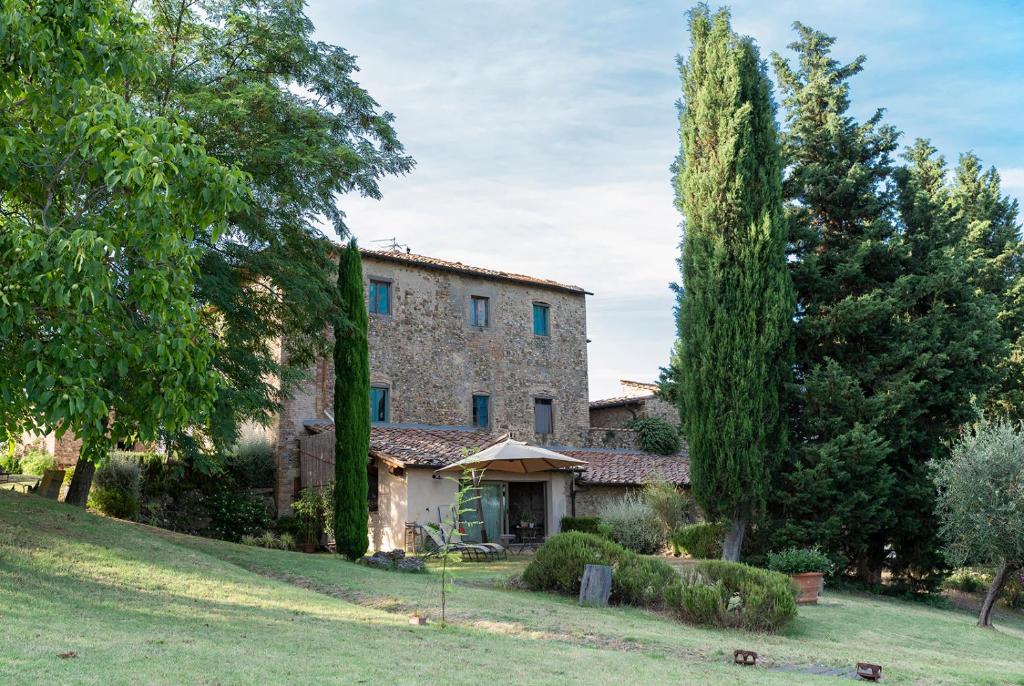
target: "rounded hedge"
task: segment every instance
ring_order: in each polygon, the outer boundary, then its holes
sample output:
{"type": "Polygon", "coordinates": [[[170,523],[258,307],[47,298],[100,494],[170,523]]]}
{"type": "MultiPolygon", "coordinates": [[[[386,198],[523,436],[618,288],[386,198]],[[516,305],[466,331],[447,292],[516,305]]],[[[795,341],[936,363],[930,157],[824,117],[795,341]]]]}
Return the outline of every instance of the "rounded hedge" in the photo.
{"type": "Polygon", "coordinates": [[[648,607],[663,605],[667,587],[680,578],[665,561],[640,556],[601,536],[579,532],[564,532],[554,536],[542,545],[523,573],[523,581],[533,591],[552,591],[567,595],[578,595],[584,570],[586,564],[609,565],[612,569],[611,602],[648,607]]]}
{"type": "Polygon", "coordinates": [[[784,626],[797,616],[796,589],[789,577],[783,574],[738,563],[720,560],[705,560],[696,564],[693,569],[684,574],[681,586],[670,590],[666,597],[668,604],[674,608],[685,621],[696,624],[740,628],[752,631],[774,631],[784,626]]]}

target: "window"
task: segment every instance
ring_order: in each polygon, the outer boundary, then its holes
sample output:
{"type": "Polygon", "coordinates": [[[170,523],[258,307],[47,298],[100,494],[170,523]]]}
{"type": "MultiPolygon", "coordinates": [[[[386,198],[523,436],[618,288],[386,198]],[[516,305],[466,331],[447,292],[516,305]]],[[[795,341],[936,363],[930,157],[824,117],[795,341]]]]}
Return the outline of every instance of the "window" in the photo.
{"type": "Polygon", "coordinates": [[[483,428],[487,428],[490,426],[489,415],[490,396],[486,395],[472,395],[472,423],[474,427],[483,428]]]}
{"type": "Polygon", "coordinates": [[[535,336],[550,336],[550,331],[549,321],[550,309],[549,305],[541,303],[533,303],[533,331],[535,336]]]}
{"type": "Polygon", "coordinates": [[[377,464],[368,464],[367,468],[368,498],[368,511],[373,512],[378,511],[379,499],[379,476],[377,464]]]}
{"type": "Polygon", "coordinates": [[[534,403],[534,409],[535,433],[542,434],[549,434],[553,433],[553,400],[546,398],[535,398],[534,403]]]}
{"type": "Polygon", "coordinates": [[[385,423],[389,422],[390,409],[389,404],[389,389],[385,387],[371,386],[370,403],[370,414],[371,422],[376,423],[385,423]]]}
{"type": "Polygon", "coordinates": [[[470,325],[476,327],[487,327],[489,323],[489,298],[480,296],[472,296],[470,303],[470,325]]]}
{"type": "Polygon", "coordinates": [[[369,290],[369,313],[387,315],[391,313],[391,282],[376,280],[371,279],[369,290]]]}

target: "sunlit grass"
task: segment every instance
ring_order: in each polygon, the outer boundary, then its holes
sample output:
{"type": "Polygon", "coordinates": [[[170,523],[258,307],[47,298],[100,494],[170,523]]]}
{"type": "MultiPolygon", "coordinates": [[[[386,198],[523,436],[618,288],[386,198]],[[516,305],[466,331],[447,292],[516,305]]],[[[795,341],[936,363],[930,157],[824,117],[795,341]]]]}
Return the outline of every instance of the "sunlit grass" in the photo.
{"type": "Polygon", "coordinates": [[[299,683],[475,684],[490,680],[516,684],[777,683],[835,683],[835,678],[741,668],[730,664],[733,648],[757,649],[766,664],[851,666],[859,660],[883,663],[887,683],[1024,684],[1024,622],[1006,623],[993,633],[976,629],[969,614],[884,599],[829,593],[820,606],[801,608],[799,619],[782,635],[754,635],[692,628],[655,613],[630,608],[582,609],[567,598],[502,589],[504,579],[521,570],[529,557],[512,556],[509,561],[454,564],[455,585],[450,600],[452,626],[439,629],[439,580],[435,569],[420,575],[374,570],[329,556],[267,550],[190,537],[99,517],[37,498],[3,492],[0,503],[0,683],[178,684],[299,683]],[[432,622],[428,627],[410,627],[406,616],[415,609],[429,614],[432,622]]]}

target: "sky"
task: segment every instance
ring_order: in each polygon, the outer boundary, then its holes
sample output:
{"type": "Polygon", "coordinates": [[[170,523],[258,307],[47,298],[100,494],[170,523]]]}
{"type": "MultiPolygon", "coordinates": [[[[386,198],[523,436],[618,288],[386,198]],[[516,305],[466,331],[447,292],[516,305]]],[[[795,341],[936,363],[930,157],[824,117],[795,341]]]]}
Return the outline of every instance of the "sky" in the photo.
{"type": "MultiPolygon", "coordinates": [[[[687,53],[686,13],[691,3],[521,0],[463,2],[339,0],[311,0],[308,12],[319,40],[343,46],[358,58],[358,80],[385,109],[395,114],[397,134],[418,164],[411,175],[384,180],[382,201],[349,196],[340,199],[350,229],[364,247],[382,247],[392,237],[416,253],[575,284],[588,289],[590,398],[617,396],[619,378],[652,381],[667,362],[675,334],[671,283],[678,280],[679,215],[674,206],[669,167],[678,150],[678,119],[675,104],[681,93],[675,56],[687,53]]],[[[796,20],[837,37],[834,55],[845,62],[865,53],[867,67],[852,83],[852,114],[861,119],[885,107],[885,120],[903,131],[903,144],[927,137],[953,164],[961,152],[972,151],[1002,173],[1005,190],[1024,201],[1024,0],[807,2],[731,2],[734,30],[755,38],[764,56],[774,51],[788,57],[796,20]]]]}

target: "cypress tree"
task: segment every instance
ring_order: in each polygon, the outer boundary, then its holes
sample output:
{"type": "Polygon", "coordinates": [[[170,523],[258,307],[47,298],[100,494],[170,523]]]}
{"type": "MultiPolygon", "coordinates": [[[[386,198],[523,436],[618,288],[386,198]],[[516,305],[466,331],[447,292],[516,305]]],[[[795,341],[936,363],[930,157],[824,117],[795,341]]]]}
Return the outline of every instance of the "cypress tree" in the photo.
{"type": "Polygon", "coordinates": [[[347,320],[337,322],[334,328],[334,365],[335,369],[334,410],[336,439],[335,448],[335,538],[338,552],[353,560],[363,557],[368,547],[368,489],[367,466],[369,451],[370,425],[368,317],[364,294],[361,255],[354,239],[340,251],[338,266],[338,292],[347,320]]]}
{"type": "Polygon", "coordinates": [[[690,14],[691,50],[688,60],[679,62],[684,96],[680,111],[681,151],[676,166],[676,203],[684,218],[681,258],[682,284],[678,306],[679,342],[676,346],[680,408],[690,453],[694,496],[708,517],[730,522],[722,557],[738,560],[747,526],[764,504],[769,466],[786,447],[786,429],[781,404],[791,360],[790,328],[793,311],[793,291],[785,260],[786,231],[782,209],[782,170],[769,81],[754,43],[733,33],[727,9],[711,15],[706,5],[699,5],[690,14]]]}

